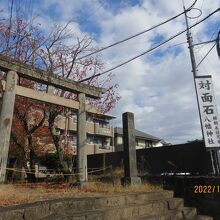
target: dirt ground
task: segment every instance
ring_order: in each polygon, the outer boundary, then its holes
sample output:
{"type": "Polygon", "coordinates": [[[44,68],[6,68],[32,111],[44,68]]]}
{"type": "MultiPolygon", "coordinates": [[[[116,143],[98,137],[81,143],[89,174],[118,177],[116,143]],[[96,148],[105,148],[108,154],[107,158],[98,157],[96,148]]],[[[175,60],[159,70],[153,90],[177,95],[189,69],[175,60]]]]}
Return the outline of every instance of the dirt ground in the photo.
{"type": "Polygon", "coordinates": [[[36,183],[10,184],[0,185],[0,207],[4,207],[18,204],[29,203],[43,200],[59,198],[68,197],[76,197],[88,195],[103,194],[134,192],[145,192],[160,191],[162,190],[160,186],[154,186],[150,184],[146,183],[142,184],[137,187],[130,187],[128,186],[124,187],[119,184],[121,183],[112,184],[108,183],[94,182],[89,182],[85,184],[80,188],[81,189],[77,188],[69,187],[69,185],[65,183],[36,183]]]}

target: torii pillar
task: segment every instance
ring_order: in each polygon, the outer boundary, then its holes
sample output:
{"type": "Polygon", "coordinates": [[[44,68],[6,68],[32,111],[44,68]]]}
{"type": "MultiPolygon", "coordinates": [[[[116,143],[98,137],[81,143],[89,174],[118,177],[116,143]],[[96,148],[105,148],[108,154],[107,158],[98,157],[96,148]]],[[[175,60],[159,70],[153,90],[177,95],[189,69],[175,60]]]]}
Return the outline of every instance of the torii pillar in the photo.
{"type": "Polygon", "coordinates": [[[0,118],[0,184],[4,183],[6,179],[6,171],[8,158],[8,154],[10,142],[11,130],[13,116],[15,99],[16,92],[15,94],[15,89],[17,82],[18,77],[16,72],[12,71],[7,72],[6,86],[5,91],[3,97],[1,113],[0,118]]]}
{"type": "Polygon", "coordinates": [[[77,179],[77,183],[80,187],[83,182],[87,181],[87,156],[86,145],[87,141],[86,128],[86,107],[85,100],[86,102],[86,97],[84,93],[79,93],[78,96],[79,106],[77,124],[77,174],[78,172],[77,179]]]}
{"type": "Polygon", "coordinates": [[[137,171],[136,152],[135,131],[134,120],[134,114],[129,112],[125,112],[122,116],[123,122],[123,137],[124,157],[124,172],[125,176],[122,180],[122,185],[136,185],[141,183],[141,179],[137,175],[137,171]]]}

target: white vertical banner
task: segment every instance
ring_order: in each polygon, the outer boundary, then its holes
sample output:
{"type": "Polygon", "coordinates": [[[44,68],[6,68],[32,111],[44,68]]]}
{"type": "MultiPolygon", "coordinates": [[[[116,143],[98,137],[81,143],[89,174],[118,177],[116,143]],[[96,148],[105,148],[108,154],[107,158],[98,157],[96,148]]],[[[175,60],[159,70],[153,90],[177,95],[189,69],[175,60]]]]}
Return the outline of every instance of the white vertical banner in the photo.
{"type": "Polygon", "coordinates": [[[195,77],[196,87],[200,112],[202,128],[205,141],[205,144],[207,148],[220,147],[220,130],[216,104],[214,94],[212,79],[210,75],[206,75],[208,76],[199,76],[195,77]]]}

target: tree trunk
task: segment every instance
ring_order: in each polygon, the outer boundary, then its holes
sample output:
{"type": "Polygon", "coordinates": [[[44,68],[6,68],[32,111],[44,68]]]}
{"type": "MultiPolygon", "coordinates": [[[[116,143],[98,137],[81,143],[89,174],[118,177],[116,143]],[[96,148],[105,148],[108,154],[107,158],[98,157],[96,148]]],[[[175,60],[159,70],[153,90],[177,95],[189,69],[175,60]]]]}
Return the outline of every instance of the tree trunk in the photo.
{"type": "Polygon", "coordinates": [[[60,135],[57,135],[55,130],[54,123],[54,119],[56,118],[57,114],[54,114],[50,113],[49,120],[49,128],[56,150],[58,156],[60,169],[61,169],[64,175],[65,180],[68,181],[68,175],[66,177],[65,174],[67,174],[71,173],[70,172],[68,168],[68,164],[67,163],[64,159],[64,155],[62,147],[60,143],[61,139],[60,140],[60,135]]]}
{"type": "Polygon", "coordinates": [[[36,182],[35,169],[35,154],[33,149],[32,148],[32,136],[30,135],[26,138],[25,143],[26,159],[28,163],[29,161],[29,167],[28,167],[27,163],[25,168],[28,182],[36,182]]]}

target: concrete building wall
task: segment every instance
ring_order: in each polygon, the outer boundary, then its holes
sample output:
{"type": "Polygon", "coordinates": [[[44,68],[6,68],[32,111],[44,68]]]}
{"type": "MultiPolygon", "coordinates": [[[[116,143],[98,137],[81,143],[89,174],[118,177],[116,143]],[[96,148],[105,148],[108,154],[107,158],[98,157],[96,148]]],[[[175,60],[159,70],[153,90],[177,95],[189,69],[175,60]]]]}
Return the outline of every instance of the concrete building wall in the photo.
{"type": "MultiPolygon", "coordinates": [[[[109,119],[105,119],[103,114],[100,119],[97,117],[93,118],[92,116],[88,115],[87,114],[86,128],[87,138],[87,142],[86,151],[88,155],[93,154],[104,153],[109,152],[113,152],[113,143],[114,130],[112,126],[110,126],[109,119]]],[[[66,117],[61,115],[57,116],[56,121],[56,126],[59,132],[59,133],[64,134],[66,129],[69,139],[68,137],[68,145],[73,147],[73,154],[76,154],[77,136],[76,138],[77,130],[77,119],[76,115],[73,114],[68,117],[66,117]]]]}
{"type": "MultiPolygon", "coordinates": [[[[163,144],[159,141],[153,141],[140,138],[137,137],[136,140],[136,149],[141,149],[151,147],[156,147],[163,146],[163,144]]],[[[121,136],[116,136],[114,139],[115,151],[123,151],[123,137],[121,136]]]]}
{"type": "MultiPolygon", "coordinates": [[[[108,146],[110,147],[106,149],[101,147],[100,145],[94,144],[88,144],[87,143],[86,148],[87,155],[97,154],[104,153],[113,152],[113,146],[108,146]]],[[[76,145],[72,145],[72,152],[75,156],[76,154],[76,145]]]]}
{"type": "MultiPolygon", "coordinates": [[[[86,123],[86,132],[90,134],[100,135],[112,137],[113,129],[114,128],[110,126],[108,127],[99,127],[101,126],[97,123],[92,122],[88,121],[86,123]]],[[[67,118],[63,116],[60,115],[56,118],[55,123],[57,128],[63,130],[67,129],[69,131],[76,131],[77,129],[77,122],[75,119],[71,118],[67,118]]]]}

